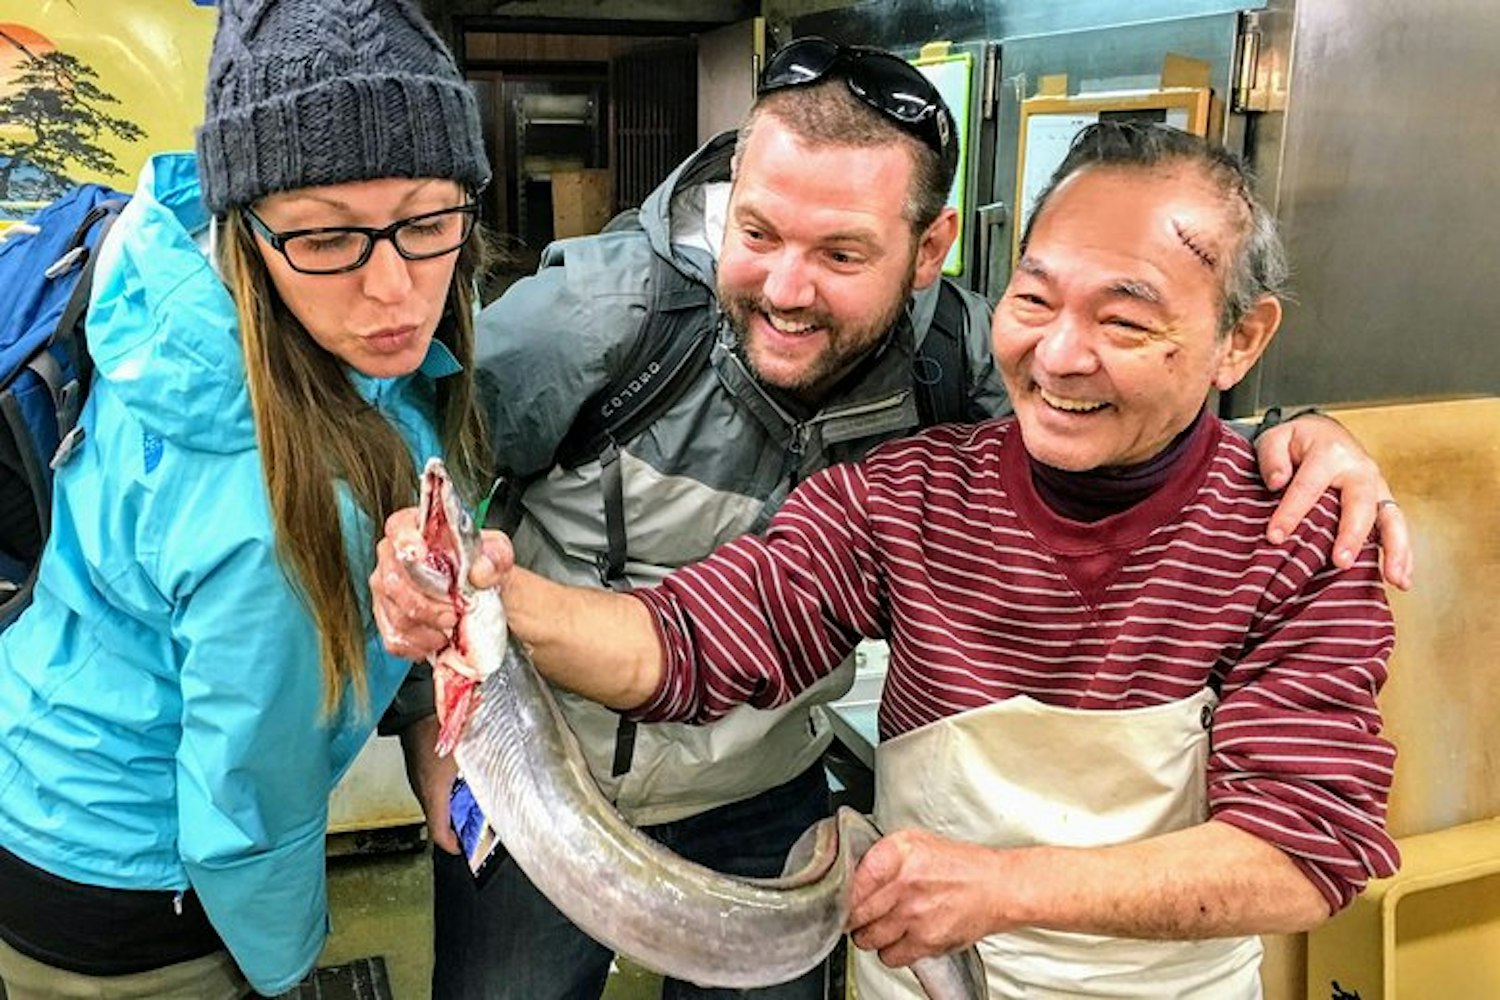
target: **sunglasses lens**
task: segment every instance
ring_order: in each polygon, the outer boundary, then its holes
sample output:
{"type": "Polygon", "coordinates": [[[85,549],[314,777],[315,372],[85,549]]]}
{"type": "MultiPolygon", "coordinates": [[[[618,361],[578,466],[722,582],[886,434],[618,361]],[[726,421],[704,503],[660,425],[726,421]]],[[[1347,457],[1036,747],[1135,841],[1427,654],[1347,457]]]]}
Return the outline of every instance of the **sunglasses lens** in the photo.
{"type": "Polygon", "coordinates": [[[767,62],[760,79],[760,90],[764,92],[791,86],[798,86],[817,81],[827,74],[839,57],[840,51],[838,45],[822,38],[814,37],[795,41],[778,50],[767,62]]]}
{"type": "Polygon", "coordinates": [[[919,138],[949,164],[957,160],[949,119],[936,88],[921,71],[909,63],[883,52],[869,52],[852,62],[848,75],[849,86],[861,99],[904,127],[919,138]]]}
{"type": "Polygon", "coordinates": [[[780,49],[769,59],[759,81],[759,93],[764,94],[781,89],[815,83],[834,73],[843,78],[855,95],[920,139],[950,165],[956,160],[951,127],[936,88],[917,68],[888,52],[860,46],[845,47],[818,36],[797,39],[780,49]]]}
{"type": "Polygon", "coordinates": [[[849,74],[851,83],[860,97],[879,106],[886,114],[905,122],[920,121],[937,107],[938,97],[935,90],[925,76],[909,64],[890,57],[868,57],[858,62],[849,74]]]}

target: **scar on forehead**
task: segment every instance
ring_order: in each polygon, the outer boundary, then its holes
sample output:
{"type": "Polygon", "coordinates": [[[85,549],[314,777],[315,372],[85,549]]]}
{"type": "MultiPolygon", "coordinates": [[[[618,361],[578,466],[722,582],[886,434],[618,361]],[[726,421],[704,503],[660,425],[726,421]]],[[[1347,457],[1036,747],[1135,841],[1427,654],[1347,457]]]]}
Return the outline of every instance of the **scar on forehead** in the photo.
{"type": "Polygon", "coordinates": [[[1173,227],[1180,241],[1199,258],[1202,263],[1212,271],[1216,271],[1219,258],[1211,247],[1207,238],[1193,231],[1177,220],[1173,220],[1173,227]]]}

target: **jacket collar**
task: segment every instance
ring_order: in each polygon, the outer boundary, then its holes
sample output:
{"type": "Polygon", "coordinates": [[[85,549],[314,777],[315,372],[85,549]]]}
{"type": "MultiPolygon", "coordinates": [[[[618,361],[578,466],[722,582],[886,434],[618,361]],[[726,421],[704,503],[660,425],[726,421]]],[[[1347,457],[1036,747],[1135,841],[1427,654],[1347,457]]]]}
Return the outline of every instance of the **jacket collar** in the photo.
{"type": "Polygon", "coordinates": [[[401,376],[378,378],[366,375],[345,365],[348,377],[363,399],[377,403],[397,391],[414,377],[423,377],[432,381],[461,372],[463,367],[445,344],[434,337],[430,342],[423,360],[415,371],[401,376]]]}
{"type": "Polygon", "coordinates": [[[917,429],[920,423],[911,378],[914,344],[911,323],[905,314],[878,347],[855,367],[814,411],[799,410],[757,380],[735,345],[735,336],[727,320],[721,321],[719,337],[713,352],[713,364],[722,382],[782,446],[794,451],[813,451],[818,440],[824,445],[893,437],[917,429]]]}

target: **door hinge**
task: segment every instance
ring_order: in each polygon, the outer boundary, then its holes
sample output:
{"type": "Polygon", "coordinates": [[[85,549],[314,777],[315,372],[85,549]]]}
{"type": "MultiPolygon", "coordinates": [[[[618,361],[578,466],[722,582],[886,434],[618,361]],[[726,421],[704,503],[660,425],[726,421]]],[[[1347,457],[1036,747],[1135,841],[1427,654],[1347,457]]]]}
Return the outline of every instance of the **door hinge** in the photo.
{"type": "Polygon", "coordinates": [[[1273,43],[1270,38],[1269,26],[1262,18],[1261,12],[1250,12],[1244,15],[1238,41],[1238,57],[1231,110],[1238,113],[1284,111],[1286,106],[1286,48],[1273,43]]]}

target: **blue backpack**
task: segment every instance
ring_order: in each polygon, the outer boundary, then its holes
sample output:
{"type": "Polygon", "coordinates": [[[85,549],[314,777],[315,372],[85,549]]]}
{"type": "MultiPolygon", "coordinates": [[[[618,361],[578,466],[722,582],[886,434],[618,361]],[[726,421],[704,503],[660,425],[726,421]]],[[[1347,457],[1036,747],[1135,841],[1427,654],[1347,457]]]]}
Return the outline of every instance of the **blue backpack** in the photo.
{"type": "Polygon", "coordinates": [[[105,186],[89,184],[76,187],[24,223],[5,232],[0,243],[0,367],[0,630],[9,624],[29,602],[42,549],[49,532],[53,473],[76,445],[83,431],[76,424],[92,373],[83,323],[94,266],[94,250],[129,196],[105,186]]]}

